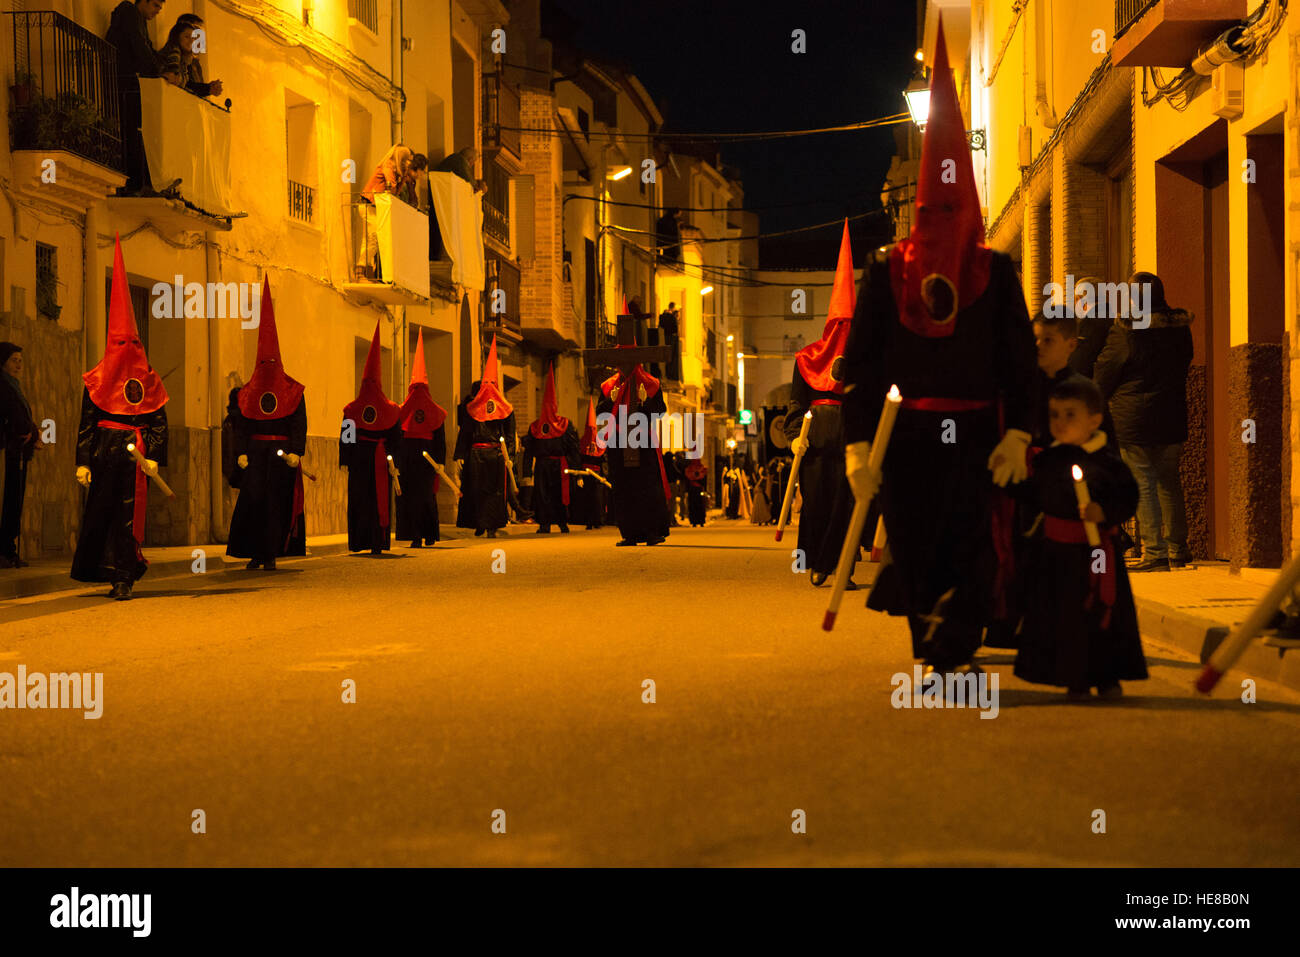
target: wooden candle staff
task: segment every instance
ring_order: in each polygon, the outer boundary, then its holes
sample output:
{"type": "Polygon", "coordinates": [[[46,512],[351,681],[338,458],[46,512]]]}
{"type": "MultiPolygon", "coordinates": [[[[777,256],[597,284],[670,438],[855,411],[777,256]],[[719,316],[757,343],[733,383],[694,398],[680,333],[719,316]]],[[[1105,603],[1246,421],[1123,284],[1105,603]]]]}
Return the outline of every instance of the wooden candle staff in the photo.
{"type": "MultiPolygon", "coordinates": [[[[823,623],[823,630],[832,630],[852,569],[855,558],[865,526],[870,504],[870,499],[856,499],[847,536],[842,547],[829,604],[823,623]]],[[[893,385],[886,397],[870,452],[867,468],[876,473],[880,473],[902,398],[897,386],[893,385]]]]}
{"type": "MultiPolygon", "coordinates": [[[[301,456],[297,468],[299,468],[305,477],[313,481],[317,481],[317,476],[301,465],[301,456]]],[[[284,458],[286,454],[282,448],[277,451],[277,456],[280,457],[288,466],[288,462],[284,458]]]]}
{"type": "Polygon", "coordinates": [[[799,434],[800,444],[800,449],[796,452],[783,501],[777,529],[775,535],[775,541],[780,542],[789,519],[797,480],[802,459],[806,450],[806,443],[812,417],[811,409],[805,413],[799,434]]]}
{"type": "Polygon", "coordinates": [[[392,478],[395,494],[401,497],[402,491],[399,479],[400,473],[394,463],[392,455],[387,455],[387,461],[389,474],[392,478]]]}
{"type": "Polygon", "coordinates": [[[150,473],[145,469],[146,459],[139,451],[134,443],[128,443],[127,448],[128,452],[134,457],[139,467],[144,470],[164,494],[171,498],[176,497],[174,493],[163,479],[156,473],[150,473]]]}
{"type": "Polygon", "coordinates": [[[451,479],[441,464],[434,460],[427,451],[422,451],[423,456],[458,497],[462,497],[462,493],[458,484],[451,479]]]}

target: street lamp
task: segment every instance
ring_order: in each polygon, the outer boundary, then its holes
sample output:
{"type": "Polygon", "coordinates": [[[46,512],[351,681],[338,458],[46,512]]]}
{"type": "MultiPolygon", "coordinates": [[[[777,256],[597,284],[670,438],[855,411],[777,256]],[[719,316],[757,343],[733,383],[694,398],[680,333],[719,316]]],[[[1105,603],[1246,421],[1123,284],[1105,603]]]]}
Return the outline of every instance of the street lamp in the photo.
{"type": "Polygon", "coordinates": [[[714,291],[714,286],[710,285],[701,289],[700,294],[703,296],[710,294],[714,291]]]}
{"type": "Polygon", "coordinates": [[[928,119],[930,103],[930,91],[928,82],[919,76],[910,83],[903,93],[912,119],[919,129],[924,131],[928,119]]]}
{"type": "Polygon", "coordinates": [[[631,166],[625,166],[616,172],[611,174],[608,178],[612,181],[618,181],[623,179],[630,175],[633,171],[631,166]]]}

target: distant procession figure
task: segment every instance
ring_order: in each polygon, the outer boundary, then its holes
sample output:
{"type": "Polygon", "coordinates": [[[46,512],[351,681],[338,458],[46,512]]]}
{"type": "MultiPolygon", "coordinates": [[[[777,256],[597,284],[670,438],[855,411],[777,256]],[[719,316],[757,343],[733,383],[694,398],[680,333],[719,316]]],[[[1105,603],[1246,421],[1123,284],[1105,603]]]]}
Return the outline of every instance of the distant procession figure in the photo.
{"type": "MultiPolygon", "coordinates": [[[[616,522],[623,536],[618,545],[659,544],[669,535],[668,490],[660,449],[645,447],[624,448],[620,445],[608,448],[613,489],[613,508],[616,522]]],[[[629,408],[625,414],[630,422],[634,412],[642,412],[647,418],[657,412],[662,415],[667,411],[659,381],[647,373],[637,364],[628,372],[621,371],[601,384],[602,398],[597,408],[597,413],[618,416],[620,407],[629,408]]]]}
{"type": "Polygon", "coordinates": [[[339,456],[340,466],[348,471],[348,548],[350,552],[368,551],[374,556],[390,548],[392,486],[388,456],[398,456],[402,442],[401,407],[387,398],[382,389],[381,369],[380,322],[377,322],[364,369],[361,387],[357,398],[344,408],[339,456]]]}
{"type": "MultiPolygon", "coordinates": [[[[571,492],[573,521],[584,523],[587,530],[599,528],[606,524],[607,498],[607,487],[596,479],[579,477],[573,481],[571,492]]],[[[594,400],[590,399],[586,425],[579,446],[579,468],[596,474],[608,480],[605,448],[598,442],[596,414],[594,400]]]]}
{"type": "Polygon", "coordinates": [[[579,436],[568,418],[558,415],[553,363],[548,370],[540,417],[531,424],[523,439],[523,466],[525,479],[533,478],[532,510],[538,526],[537,534],[549,534],[552,524],[558,525],[561,533],[567,533],[573,481],[567,474],[567,469],[579,467],[579,436]]]}
{"type": "Polygon", "coordinates": [[[426,454],[441,466],[446,464],[445,411],[433,401],[429,389],[424,358],[423,331],[421,327],[418,336],[406,400],[401,408],[402,441],[399,453],[395,456],[401,476],[402,494],[396,498],[398,540],[410,541],[413,549],[436,543],[440,540],[440,531],[437,495],[441,482],[436,469],[427,461],[426,454]]]}
{"type": "Polygon", "coordinates": [[[133,315],[120,242],[116,239],[105,352],[98,366],[82,376],[85,385],[76,453],[76,480],[88,490],[70,575],[76,581],[113,583],[109,596],[118,600],[131,599],[133,583],[144,575],[149,566],[140,549],[145,533],[146,496],[150,476],[156,476],[160,465],[166,465],[168,426],[164,406],[169,399],[161,378],[148,362],[133,315]],[[146,461],[142,467],[127,446],[132,444],[146,461]]]}
{"type": "Polygon", "coordinates": [[[249,560],[245,568],[275,570],[277,557],[305,555],[304,495],[301,456],[305,453],[307,426],[304,386],[284,373],[268,277],[261,298],[256,365],[250,380],[234,396],[228,410],[233,433],[239,493],[231,519],[226,555],[249,560]]]}
{"type": "Polygon", "coordinates": [[[689,522],[692,527],[704,527],[706,523],[706,493],[708,478],[708,469],[701,460],[693,460],[685,467],[685,473],[687,504],[689,522]]]}
{"type": "Polygon", "coordinates": [[[465,418],[461,421],[454,457],[463,463],[469,486],[473,489],[473,501],[466,507],[473,510],[465,518],[473,524],[476,536],[497,537],[508,521],[507,507],[511,478],[508,474],[507,456],[512,462],[516,451],[516,428],[513,407],[506,399],[500,385],[496,338],[494,335],[480,382],[465,405],[465,418]]]}
{"type": "Polygon", "coordinates": [[[852,254],[847,219],[843,229],[827,320],[821,338],[797,352],[790,401],[785,418],[785,433],[796,455],[802,445],[804,452],[797,479],[803,503],[798,523],[798,546],[805,558],[811,584],[821,586],[835,570],[852,513],[853,497],[845,475],[842,409],[844,388],[843,363],[855,304],[852,254]],[[806,439],[799,438],[805,414],[811,410],[813,416],[806,439]]]}

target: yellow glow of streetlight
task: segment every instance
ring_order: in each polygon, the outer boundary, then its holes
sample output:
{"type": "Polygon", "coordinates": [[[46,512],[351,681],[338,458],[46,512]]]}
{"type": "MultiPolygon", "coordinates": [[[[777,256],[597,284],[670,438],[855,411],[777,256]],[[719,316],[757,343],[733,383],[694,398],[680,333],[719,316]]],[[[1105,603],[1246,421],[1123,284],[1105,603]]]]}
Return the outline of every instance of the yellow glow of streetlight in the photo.
{"type": "Polygon", "coordinates": [[[714,287],[711,285],[702,288],[700,292],[702,296],[710,294],[714,291],[714,287]]]}
{"type": "Polygon", "coordinates": [[[733,342],[734,340],[734,335],[729,334],[726,338],[727,343],[728,342],[733,342]]]}
{"type": "Polygon", "coordinates": [[[611,181],[616,181],[621,180],[630,175],[633,171],[630,166],[626,166],[609,177],[611,181]]]}

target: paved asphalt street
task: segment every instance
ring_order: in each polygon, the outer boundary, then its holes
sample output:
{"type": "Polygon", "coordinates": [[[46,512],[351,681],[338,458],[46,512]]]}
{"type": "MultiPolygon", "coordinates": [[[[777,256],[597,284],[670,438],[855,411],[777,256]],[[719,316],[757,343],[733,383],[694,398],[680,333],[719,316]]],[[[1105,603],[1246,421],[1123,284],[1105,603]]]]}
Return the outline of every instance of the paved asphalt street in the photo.
{"type": "Polygon", "coordinates": [[[1255,705],[1238,701],[1239,673],[1212,700],[1193,697],[1194,662],[1183,653],[1147,645],[1152,680],[1128,684],[1123,702],[1067,704],[1062,693],[1016,681],[1007,653],[986,657],[1000,677],[1000,711],[894,709],[891,675],[912,670],[905,625],[861,608],[862,593],[848,596],[833,634],[819,629],[828,592],[791,573],[792,534],[778,547],[770,530],[724,522],[702,529],[681,528],[660,547],[614,548],[613,530],[541,537],[518,525],[507,539],[452,541],[429,550],[298,560],[274,572],[228,571],[141,583],[131,603],[109,602],[100,588],[0,603],[0,672],[103,672],[103,717],[64,710],[0,710],[0,865],[1297,865],[1300,852],[1294,785],[1300,778],[1300,695],[1262,682],[1255,705]],[[191,833],[192,810],[206,813],[206,834],[191,833]],[[806,812],[806,834],[791,832],[794,809],[806,812]],[[343,680],[355,680],[356,703],[341,701],[343,680]],[[655,681],[656,702],[643,704],[643,680],[655,681]],[[505,573],[493,573],[493,547],[504,550],[505,573]],[[1105,811],[1105,834],[1093,833],[1094,809],[1105,811]],[[505,834],[492,832],[494,810],[505,813],[505,834]]]}

